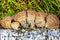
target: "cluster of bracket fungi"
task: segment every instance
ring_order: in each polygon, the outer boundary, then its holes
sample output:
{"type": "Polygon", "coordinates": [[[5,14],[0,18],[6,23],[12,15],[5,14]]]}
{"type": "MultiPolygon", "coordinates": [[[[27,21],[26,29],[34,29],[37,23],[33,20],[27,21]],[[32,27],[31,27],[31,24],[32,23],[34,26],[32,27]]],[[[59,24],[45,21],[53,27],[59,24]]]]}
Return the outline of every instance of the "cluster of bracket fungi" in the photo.
{"type": "Polygon", "coordinates": [[[5,16],[0,22],[1,26],[6,29],[12,29],[10,28],[18,30],[20,27],[25,28],[29,28],[33,29],[38,28],[45,28],[54,29],[58,29],[60,24],[60,22],[58,18],[55,14],[47,13],[42,12],[38,12],[32,9],[27,9],[29,10],[24,10],[16,13],[11,17],[9,16],[5,16]]]}

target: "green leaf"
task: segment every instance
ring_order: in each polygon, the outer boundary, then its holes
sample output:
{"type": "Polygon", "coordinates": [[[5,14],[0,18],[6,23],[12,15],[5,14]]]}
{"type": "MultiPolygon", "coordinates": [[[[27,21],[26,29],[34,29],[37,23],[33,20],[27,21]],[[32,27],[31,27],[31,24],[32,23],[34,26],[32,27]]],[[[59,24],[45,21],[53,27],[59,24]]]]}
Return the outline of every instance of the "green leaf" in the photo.
{"type": "Polygon", "coordinates": [[[15,13],[14,12],[12,9],[9,9],[7,12],[8,15],[11,16],[15,13]]]}
{"type": "Polygon", "coordinates": [[[44,12],[42,8],[38,5],[37,5],[35,9],[38,11],[44,12]]]}

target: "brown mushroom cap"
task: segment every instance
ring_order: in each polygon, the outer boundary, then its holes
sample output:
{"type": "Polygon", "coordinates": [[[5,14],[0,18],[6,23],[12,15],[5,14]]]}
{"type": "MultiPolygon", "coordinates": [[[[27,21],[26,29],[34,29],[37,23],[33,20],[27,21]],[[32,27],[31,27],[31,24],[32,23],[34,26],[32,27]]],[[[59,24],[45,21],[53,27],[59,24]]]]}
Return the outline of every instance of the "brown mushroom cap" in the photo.
{"type": "Polygon", "coordinates": [[[10,27],[11,23],[11,19],[12,20],[10,16],[6,16],[1,20],[1,24],[3,28],[12,28],[10,27]]]}
{"type": "Polygon", "coordinates": [[[57,16],[53,14],[48,14],[48,16],[46,18],[46,26],[44,26],[51,29],[55,29],[59,28],[59,20],[57,16]]]}
{"type": "Polygon", "coordinates": [[[19,22],[12,22],[11,24],[11,28],[16,29],[14,30],[18,30],[19,26],[20,28],[19,22]]]}
{"type": "Polygon", "coordinates": [[[13,18],[15,22],[16,21],[18,22],[22,25],[20,26],[26,27],[27,26],[26,21],[26,11],[24,10],[22,11],[21,11],[15,14],[13,18]]]}
{"type": "Polygon", "coordinates": [[[35,21],[34,23],[35,19],[35,16],[36,12],[37,11],[31,9],[27,10],[27,22],[29,26],[30,24],[30,28],[34,29],[35,25],[35,21]]]}
{"type": "Polygon", "coordinates": [[[13,16],[14,21],[18,21],[21,22],[19,21],[26,17],[26,13],[23,9],[23,11],[21,11],[17,13],[13,16]]]}
{"type": "Polygon", "coordinates": [[[36,18],[35,23],[37,27],[44,27],[45,25],[45,21],[46,13],[41,12],[37,12],[36,14],[36,18]]]}

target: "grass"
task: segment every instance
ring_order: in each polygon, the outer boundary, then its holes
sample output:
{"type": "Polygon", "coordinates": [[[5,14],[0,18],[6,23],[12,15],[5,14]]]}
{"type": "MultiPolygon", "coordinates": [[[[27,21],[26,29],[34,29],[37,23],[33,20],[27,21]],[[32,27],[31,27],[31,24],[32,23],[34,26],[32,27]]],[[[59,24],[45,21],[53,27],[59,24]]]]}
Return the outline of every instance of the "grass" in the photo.
{"type": "Polygon", "coordinates": [[[47,13],[52,13],[57,15],[60,20],[60,0],[0,0],[0,19],[1,19],[5,16],[7,16],[5,15],[11,16],[15,13],[21,10],[23,10],[31,8],[37,11],[39,11],[47,13]]]}

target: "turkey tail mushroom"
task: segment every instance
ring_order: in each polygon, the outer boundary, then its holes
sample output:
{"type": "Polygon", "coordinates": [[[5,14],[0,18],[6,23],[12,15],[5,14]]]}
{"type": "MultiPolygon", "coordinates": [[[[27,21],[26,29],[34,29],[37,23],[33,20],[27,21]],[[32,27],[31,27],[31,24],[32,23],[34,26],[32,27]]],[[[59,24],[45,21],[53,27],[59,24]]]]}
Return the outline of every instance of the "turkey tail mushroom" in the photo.
{"type": "Polygon", "coordinates": [[[3,28],[11,28],[11,25],[10,27],[11,23],[11,19],[12,20],[10,16],[6,16],[1,20],[1,24],[3,28]]]}
{"type": "Polygon", "coordinates": [[[59,28],[59,20],[57,16],[53,14],[48,14],[46,18],[46,26],[44,27],[51,29],[55,29],[59,28]]]}

